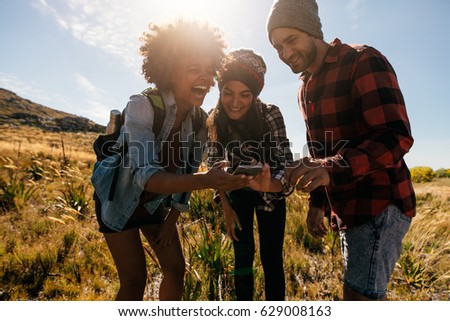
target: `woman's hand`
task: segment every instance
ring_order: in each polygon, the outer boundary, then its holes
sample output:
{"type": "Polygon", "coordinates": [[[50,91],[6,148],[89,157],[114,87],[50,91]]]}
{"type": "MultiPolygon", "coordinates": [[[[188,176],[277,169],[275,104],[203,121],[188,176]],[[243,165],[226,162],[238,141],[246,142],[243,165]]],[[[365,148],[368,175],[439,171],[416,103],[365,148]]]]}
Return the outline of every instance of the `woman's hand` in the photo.
{"type": "Polygon", "coordinates": [[[223,161],[214,164],[212,168],[204,175],[206,175],[209,187],[218,190],[230,191],[239,189],[248,186],[253,179],[253,177],[244,175],[236,175],[230,174],[224,171],[225,168],[228,167],[229,162],[223,161]]]}
{"type": "Polygon", "coordinates": [[[156,231],[152,237],[151,236],[151,241],[157,246],[165,246],[170,245],[173,239],[174,233],[177,233],[177,228],[176,223],[180,213],[177,209],[171,208],[169,213],[167,217],[158,227],[156,231]]]}
{"type": "Polygon", "coordinates": [[[236,235],[236,228],[237,228],[242,231],[242,227],[241,225],[238,217],[235,211],[231,207],[224,206],[223,208],[225,224],[226,229],[227,233],[229,236],[233,241],[239,241],[238,237],[236,235]]]}
{"type": "Polygon", "coordinates": [[[223,211],[226,230],[230,238],[234,241],[240,241],[236,235],[236,228],[243,230],[238,217],[236,213],[232,207],[227,194],[224,190],[218,191],[220,199],[220,203],[223,211]]]}
{"type": "Polygon", "coordinates": [[[258,175],[249,183],[249,187],[256,191],[263,192],[281,192],[282,188],[282,185],[280,181],[276,179],[273,179],[271,175],[270,166],[266,164],[264,164],[262,168],[262,172],[258,175]]]}
{"type": "Polygon", "coordinates": [[[271,182],[272,178],[271,176],[270,167],[266,164],[265,163],[262,167],[262,172],[259,174],[250,182],[249,187],[256,191],[265,192],[271,191],[270,190],[271,182]]]}

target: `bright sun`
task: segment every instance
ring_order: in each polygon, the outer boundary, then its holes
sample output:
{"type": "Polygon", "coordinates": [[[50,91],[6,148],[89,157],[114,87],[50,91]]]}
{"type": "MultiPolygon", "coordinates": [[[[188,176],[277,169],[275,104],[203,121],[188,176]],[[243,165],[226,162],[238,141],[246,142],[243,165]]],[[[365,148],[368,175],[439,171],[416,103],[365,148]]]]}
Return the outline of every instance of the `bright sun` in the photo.
{"type": "Polygon", "coordinates": [[[182,17],[195,19],[201,21],[206,21],[212,24],[216,24],[217,21],[232,21],[231,16],[236,8],[242,7],[242,0],[227,0],[223,1],[211,0],[165,0],[161,1],[136,0],[136,2],[130,2],[130,5],[136,4],[136,9],[140,10],[143,17],[149,17],[149,15],[154,22],[162,22],[173,19],[175,17],[182,17]]]}
{"type": "Polygon", "coordinates": [[[176,0],[172,1],[167,1],[173,5],[173,9],[182,15],[187,17],[204,20],[211,20],[211,13],[216,13],[218,5],[217,1],[207,0],[176,0]]]}

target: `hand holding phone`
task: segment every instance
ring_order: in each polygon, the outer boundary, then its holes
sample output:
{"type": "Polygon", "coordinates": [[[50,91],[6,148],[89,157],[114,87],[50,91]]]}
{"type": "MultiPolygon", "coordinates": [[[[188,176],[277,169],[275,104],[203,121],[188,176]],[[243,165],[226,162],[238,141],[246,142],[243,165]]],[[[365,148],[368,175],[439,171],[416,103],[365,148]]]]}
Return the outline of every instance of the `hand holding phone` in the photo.
{"type": "Polygon", "coordinates": [[[262,172],[262,166],[260,165],[239,165],[233,173],[233,174],[237,175],[242,174],[255,177],[256,176],[262,172]]]}

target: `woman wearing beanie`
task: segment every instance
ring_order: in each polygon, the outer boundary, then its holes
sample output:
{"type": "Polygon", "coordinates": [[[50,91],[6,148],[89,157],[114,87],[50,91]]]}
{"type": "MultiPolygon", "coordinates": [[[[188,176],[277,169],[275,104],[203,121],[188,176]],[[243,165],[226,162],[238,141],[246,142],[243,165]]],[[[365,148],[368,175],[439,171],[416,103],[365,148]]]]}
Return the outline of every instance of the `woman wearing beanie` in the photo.
{"type": "Polygon", "coordinates": [[[229,172],[234,171],[239,165],[264,164],[263,173],[253,180],[250,187],[231,191],[219,190],[216,199],[222,206],[227,233],[233,241],[235,260],[235,287],[237,300],[253,300],[253,265],[255,249],[253,225],[255,209],[260,242],[260,255],[265,277],[265,300],[284,300],[285,286],[282,248],[284,239],[286,212],[285,197],[291,189],[284,179],[284,167],[292,162],[292,154],[290,150],[283,118],[279,108],[273,105],[264,104],[258,97],[264,85],[265,63],[261,56],[248,49],[241,49],[230,52],[223,60],[218,72],[218,82],[220,93],[220,99],[208,118],[209,142],[208,161],[209,167],[219,161],[229,161],[229,172]]]}

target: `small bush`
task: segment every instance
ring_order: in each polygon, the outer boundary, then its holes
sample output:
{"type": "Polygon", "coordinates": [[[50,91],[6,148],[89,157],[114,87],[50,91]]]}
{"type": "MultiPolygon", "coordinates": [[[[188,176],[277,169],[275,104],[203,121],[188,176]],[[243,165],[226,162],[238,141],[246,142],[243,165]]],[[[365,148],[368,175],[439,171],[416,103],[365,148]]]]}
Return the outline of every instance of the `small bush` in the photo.
{"type": "Polygon", "coordinates": [[[21,179],[14,177],[8,181],[0,178],[0,203],[1,209],[5,210],[20,210],[37,190],[37,186],[31,183],[28,185],[21,179]]]}
{"type": "Polygon", "coordinates": [[[432,168],[430,167],[415,167],[410,169],[412,181],[416,183],[431,182],[435,175],[432,168]]]}
{"type": "Polygon", "coordinates": [[[440,178],[446,178],[450,177],[450,169],[441,168],[435,171],[435,177],[440,178]]]}

